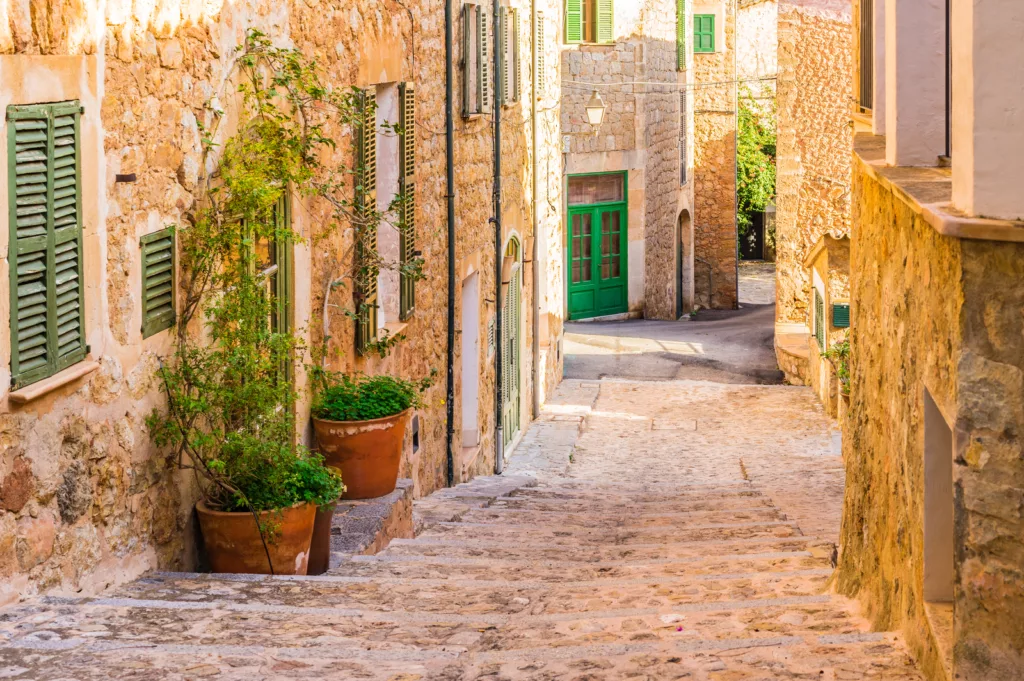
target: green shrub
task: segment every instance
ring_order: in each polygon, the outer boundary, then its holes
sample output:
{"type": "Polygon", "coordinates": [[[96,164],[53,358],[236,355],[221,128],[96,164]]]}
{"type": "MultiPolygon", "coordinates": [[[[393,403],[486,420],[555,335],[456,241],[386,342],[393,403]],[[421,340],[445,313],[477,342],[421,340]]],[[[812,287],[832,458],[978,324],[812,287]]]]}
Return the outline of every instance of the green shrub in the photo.
{"type": "Polygon", "coordinates": [[[357,421],[370,420],[395,415],[409,408],[422,406],[421,393],[430,385],[430,379],[411,381],[387,375],[371,376],[355,376],[344,375],[325,381],[326,385],[316,397],[312,412],[316,418],[335,421],[357,421]]]}
{"type": "Polygon", "coordinates": [[[834,344],[825,352],[821,354],[832,363],[836,370],[837,377],[840,383],[840,389],[844,395],[850,395],[851,379],[849,366],[850,350],[850,342],[848,338],[834,344]]]}

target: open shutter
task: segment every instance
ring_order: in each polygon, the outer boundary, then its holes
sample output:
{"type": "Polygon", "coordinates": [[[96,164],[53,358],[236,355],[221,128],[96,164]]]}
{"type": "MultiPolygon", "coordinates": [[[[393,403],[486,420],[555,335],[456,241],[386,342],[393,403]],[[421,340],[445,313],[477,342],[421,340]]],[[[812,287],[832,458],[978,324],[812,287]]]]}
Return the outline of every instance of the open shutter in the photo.
{"type": "Polygon", "coordinates": [[[687,92],[684,86],[680,91],[679,143],[680,143],[680,184],[685,185],[687,181],[687,166],[688,162],[687,145],[687,92]]]}
{"type": "Polygon", "coordinates": [[[597,43],[608,43],[614,41],[614,19],[613,0],[597,0],[597,43]]]}
{"type": "Polygon", "coordinates": [[[544,93],[546,80],[545,65],[545,50],[546,46],[545,39],[544,12],[537,12],[535,16],[535,28],[536,62],[534,74],[534,97],[538,100],[542,99],[544,93]]]}
{"type": "Polygon", "coordinates": [[[81,195],[80,180],[80,103],[76,101],[34,106],[13,106],[8,108],[9,153],[11,324],[12,385],[18,388],[54,374],[84,358],[86,353],[83,315],[81,195]]]}
{"type": "Polygon", "coordinates": [[[814,334],[821,353],[825,351],[825,325],[824,302],[821,294],[816,287],[814,290],[814,334]]]}
{"type": "Polygon", "coordinates": [[[415,90],[412,83],[404,83],[400,85],[402,139],[400,147],[400,165],[401,191],[403,195],[401,227],[400,234],[400,258],[403,269],[400,273],[400,320],[407,320],[415,309],[415,278],[404,270],[416,259],[416,227],[415,214],[416,202],[415,179],[415,90]]]}
{"type": "Polygon", "coordinates": [[[174,229],[169,227],[152,234],[146,235],[140,240],[142,263],[142,333],[145,338],[172,327],[175,322],[174,287],[175,239],[174,229]]]}
{"type": "Polygon", "coordinates": [[[463,117],[467,117],[475,113],[472,100],[475,93],[476,84],[473,78],[474,73],[473,62],[476,56],[472,38],[476,25],[473,14],[474,5],[465,4],[462,9],[463,36],[461,69],[462,73],[463,117]]]}
{"type": "Polygon", "coordinates": [[[566,0],[565,19],[565,42],[568,44],[574,44],[581,43],[583,38],[583,2],[586,0],[566,0]]]}
{"type": "Polygon", "coordinates": [[[685,0],[677,0],[676,15],[676,41],[677,71],[685,70],[686,66],[686,43],[685,45],[686,25],[685,0]]]}
{"type": "Polygon", "coordinates": [[[491,61],[488,19],[485,9],[480,7],[477,13],[478,20],[477,47],[477,81],[478,105],[480,113],[488,113],[492,112],[491,92],[492,88],[491,77],[491,61]]]}
{"type": "Polygon", "coordinates": [[[521,100],[523,89],[523,70],[521,60],[521,32],[520,13],[518,9],[513,9],[513,28],[512,33],[513,37],[512,46],[513,84],[513,101],[517,102],[521,100]]]}
{"type": "Polygon", "coordinates": [[[375,258],[377,253],[376,198],[377,157],[376,150],[376,89],[371,87],[362,91],[360,99],[360,113],[357,134],[357,191],[360,219],[356,252],[361,280],[357,296],[359,308],[356,324],[356,339],[357,349],[360,353],[377,337],[377,267],[375,258]]]}
{"type": "Polygon", "coordinates": [[[504,105],[510,102],[509,51],[510,47],[509,32],[509,9],[505,7],[500,7],[496,26],[499,44],[500,65],[498,73],[496,96],[497,104],[504,105]]]}

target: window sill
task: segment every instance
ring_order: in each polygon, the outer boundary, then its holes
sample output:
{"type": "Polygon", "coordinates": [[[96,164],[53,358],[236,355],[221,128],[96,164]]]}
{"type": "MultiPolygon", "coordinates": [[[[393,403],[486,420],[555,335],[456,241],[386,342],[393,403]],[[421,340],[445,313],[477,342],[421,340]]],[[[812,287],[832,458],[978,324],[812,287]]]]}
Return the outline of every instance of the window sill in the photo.
{"type": "Polygon", "coordinates": [[[10,402],[20,405],[26,404],[90,374],[99,369],[99,365],[96,361],[84,360],[52,376],[10,393],[8,397],[10,402]]]}
{"type": "Polygon", "coordinates": [[[394,337],[404,332],[408,326],[408,320],[406,321],[399,321],[384,323],[383,328],[387,333],[389,337],[394,337]]]}

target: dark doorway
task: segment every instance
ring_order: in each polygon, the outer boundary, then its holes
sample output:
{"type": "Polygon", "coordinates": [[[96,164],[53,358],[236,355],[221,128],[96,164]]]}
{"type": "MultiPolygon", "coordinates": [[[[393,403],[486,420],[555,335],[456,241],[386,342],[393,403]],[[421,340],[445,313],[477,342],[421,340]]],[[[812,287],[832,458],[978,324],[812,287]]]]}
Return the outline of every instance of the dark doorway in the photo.
{"type": "Polygon", "coordinates": [[[751,214],[751,225],[748,229],[745,234],[740,236],[740,255],[742,260],[763,260],[765,256],[765,214],[761,212],[751,214]]]}

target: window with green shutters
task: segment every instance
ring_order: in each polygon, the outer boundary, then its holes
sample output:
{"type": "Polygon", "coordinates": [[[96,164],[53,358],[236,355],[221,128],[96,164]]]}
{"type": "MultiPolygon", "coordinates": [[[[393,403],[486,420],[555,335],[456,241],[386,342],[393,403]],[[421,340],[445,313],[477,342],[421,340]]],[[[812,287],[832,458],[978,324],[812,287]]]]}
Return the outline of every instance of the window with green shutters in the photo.
{"type": "Polygon", "coordinates": [[[695,53],[711,53],[715,52],[715,15],[705,14],[700,15],[694,15],[693,19],[694,27],[694,42],[693,49],[695,53]]]}
{"type": "Polygon", "coordinates": [[[52,375],[84,359],[86,352],[84,324],[84,287],[82,281],[82,249],[80,119],[82,108],[78,101],[7,107],[8,132],[9,224],[10,228],[9,259],[11,302],[11,355],[12,387],[17,389],[52,375]]]}
{"type": "Polygon", "coordinates": [[[814,290],[814,334],[820,351],[825,352],[825,335],[826,337],[824,306],[824,299],[816,287],[814,290]]]}
{"type": "Polygon", "coordinates": [[[174,228],[169,227],[141,238],[140,245],[142,264],[142,333],[144,339],[171,327],[175,324],[174,278],[175,274],[175,233],[174,228]]]}
{"type": "Polygon", "coordinates": [[[611,43],[614,39],[614,7],[613,0],[566,0],[565,19],[565,40],[566,44],[591,43],[611,43]]]}
{"type": "Polygon", "coordinates": [[[466,117],[491,112],[491,92],[492,88],[490,44],[488,23],[488,16],[484,7],[478,4],[464,4],[463,9],[463,36],[461,68],[462,72],[463,98],[462,115],[466,117]]]}
{"type": "Polygon", "coordinates": [[[686,69],[686,45],[685,41],[686,29],[686,23],[685,0],[677,0],[676,7],[676,51],[677,63],[676,67],[679,72],[686,69]]]}
{"type": "Polygon", "coordinates": [[[835,303],[832,307],[832,326],[835,328],[850,328],[850,307],[848,303],[835,303]]]}
{"type": "Polygon", "coordinates": [[[403,197],[400,231],[400,239],[399,252],[402,269],[400,273],[400,320],[407,320],[415,309],[415,278],[405,271],[418,255],[416,248],[416,219],[415,149],[416,145],[415,100],[415,90],[412,83],[403,83],[399,86],[401,121],[400,165],[400,190],[403,197]]]}
{"type": "Polygon", "coordinates": [[[356,321],[356,349],[362,354],[368,345],[377,340],[378,314],[377,267],[367,255],[367,251],[375,253],[377,249],[377,231],[375,227],[377,167],[376,138],[377,133],[376,116],[376,90],[374,86],[361,91],[359,120],[356,126],[357,185],[356,192],[358,208],[367,225],[375,225],[367,230],[357,242],[356,257],[359,262],[361,284],[356,293],[359,309],[356,321]]]}

